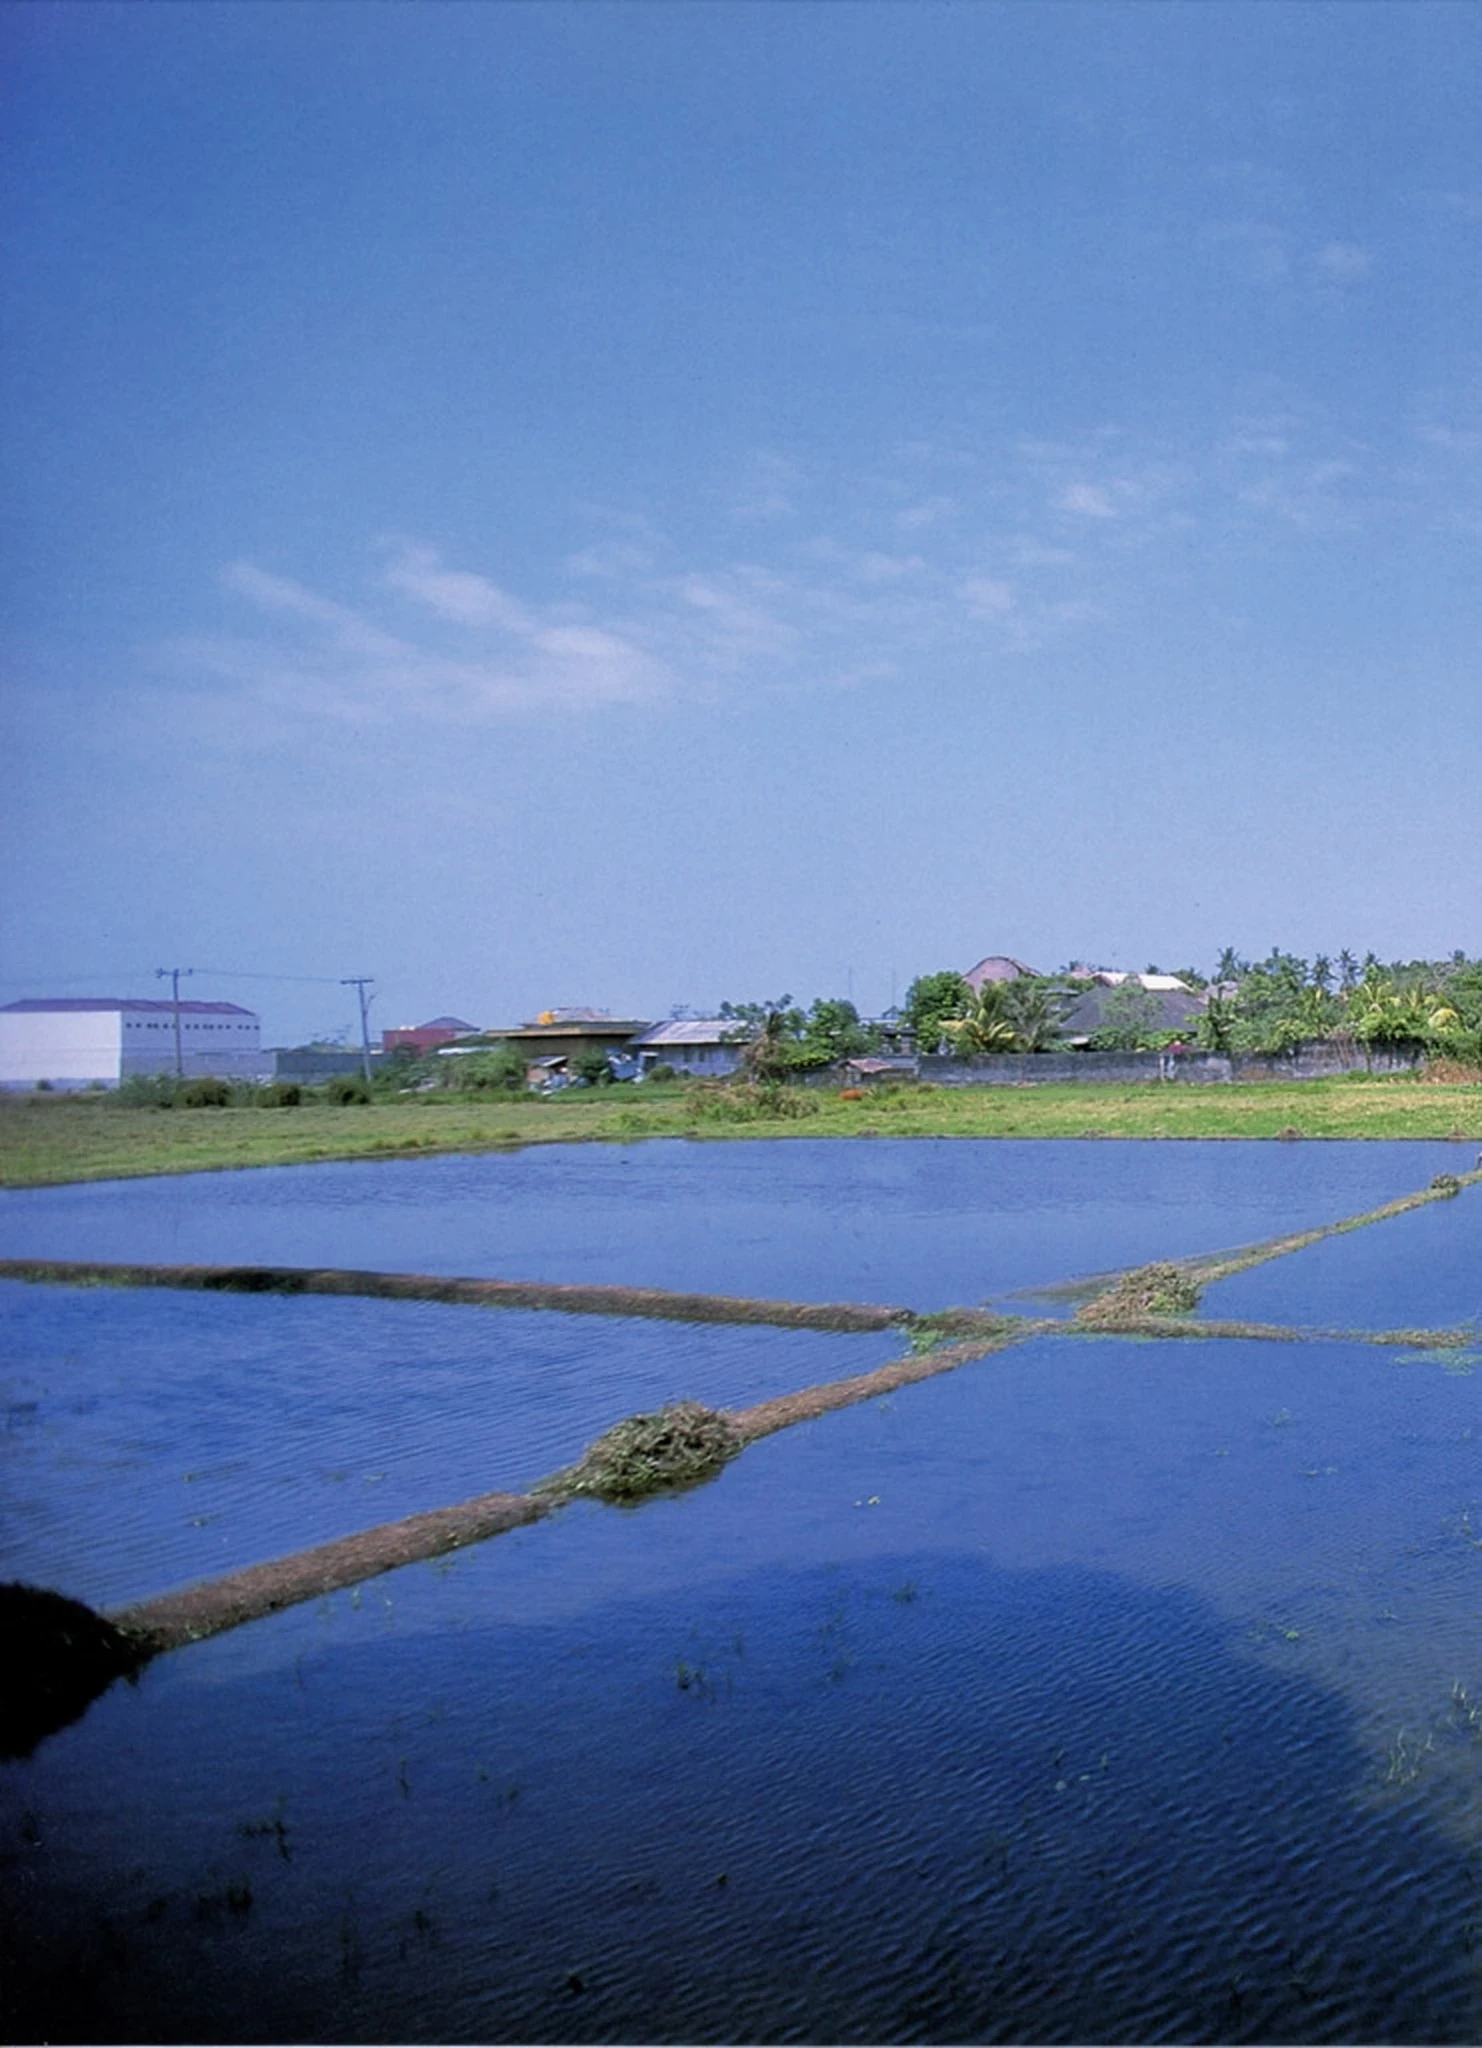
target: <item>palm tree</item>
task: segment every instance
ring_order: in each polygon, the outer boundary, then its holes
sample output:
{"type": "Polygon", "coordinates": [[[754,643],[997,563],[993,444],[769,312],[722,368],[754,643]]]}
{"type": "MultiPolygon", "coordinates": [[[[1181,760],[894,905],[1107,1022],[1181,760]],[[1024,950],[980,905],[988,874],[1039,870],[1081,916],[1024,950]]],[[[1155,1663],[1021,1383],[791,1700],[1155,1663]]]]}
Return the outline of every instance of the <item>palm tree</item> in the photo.
{"type": "Polygon", "coordinates": [[[970,996],[968,1005],[962,1015],[944,1021],[943,1028],[950,1038],[955,1052],[964,1057],[1012,1051],[1017,1043],[1017,1034],[1008,1012],[1007,991],[1013,984],[985,981],[976,993],[970,996]]]}
{"type": "Polygon", "coordinates": [[[1050,982],[1026,977],[1004,985],[1004,1014],[1014,1031],[1016,1049],[1025,1053],[1042,1053],[1058,1042],[1066,1015],[1074,999],[1070,992],[1050,982]]]}

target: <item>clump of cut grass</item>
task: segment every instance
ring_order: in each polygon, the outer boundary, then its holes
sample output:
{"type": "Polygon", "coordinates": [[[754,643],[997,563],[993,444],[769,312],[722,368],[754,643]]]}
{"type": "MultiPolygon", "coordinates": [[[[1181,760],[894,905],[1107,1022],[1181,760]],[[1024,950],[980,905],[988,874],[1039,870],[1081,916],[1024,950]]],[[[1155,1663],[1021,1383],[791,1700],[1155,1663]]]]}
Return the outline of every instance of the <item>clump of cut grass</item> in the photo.
{"type": "Polygon", "coordinates": [[[958,1308],[936,1311],[911,1317],[906,1327],[909,1349],[912,1356],[927,1355],[946,1344],[983,1338],[997,1338],[1023,1329],[1022,1319],[980,1309],[958,1308]]]}
{"type": "Polygon", "coordinates": [[[541,1490],[565,1497],[588,1497],[619,1505],[633,1504],[659,1493],[681,1490],[711,1480],[743,1446],[729,1416],[695,1401],[681,1401],[654,1412],[627,1417],[591,1444],[577,1464],[556,1476],[541,1490]]]}
{"type": "Polygon", "coordinates": [[[1188,1271],[1170,1262],[1157,1262],[1122,1275],[1113,1286],[1076,1310],[1076,1321],[1109,1328],[1151,1317],[1187,1316],[1198,1306],[1201,1289],[1188,1271]]]}

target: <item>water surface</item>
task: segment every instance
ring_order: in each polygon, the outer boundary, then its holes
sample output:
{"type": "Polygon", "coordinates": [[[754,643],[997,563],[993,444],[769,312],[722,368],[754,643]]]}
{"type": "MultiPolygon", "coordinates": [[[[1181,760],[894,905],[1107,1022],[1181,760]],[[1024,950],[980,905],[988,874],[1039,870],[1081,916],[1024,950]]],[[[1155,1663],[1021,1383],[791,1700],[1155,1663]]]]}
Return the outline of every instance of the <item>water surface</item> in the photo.
{"type": "Polygon", "coordinates": [[[1240,1245],[1358,1213],[1472,1161],[1473,1147],[1443,1144],[956,1140],[801,1140],[536,1147],[510,1154],[324,1164],[0,1193],[0,1255],[174,1263],[231,1262],[331,1265],[564,1282],[600,1282],[825,1301],[860,1300],[926,1308],[973,1302],[1085,1273],[1240,1245]]]}
{"type": "MultiPolygon", "coordinates": [[[[1482,1864],[1482,1382],[1465,1359],[1332,1344],[1042,1339],[756,1444],[707,1488],[625,1513],[580,1503],[547,1522],[163,1658],[0,1776],[0,2016],[10,2039],[1475,2041],[1482,2025],[1476,1913],[1482,1864]]],[[[113,1599],[245,1558],[534,1475],[619,1413],[681,1392],[729,1403],[874,1364],[895,1339],[659,1326],[403,1303],[6,1288],[9,1420],[0,1568],[113,1599]]],[[[1266,1236],[1367,1208],[1458,1162],[1448,1146],[831,1145],[803,1141],[333,1168],[49,1193],[2,1205],[9,1246],[58,1256],[281,1259],[830,1297],[948,1302],[1266,1236]]],[[[1477,1202],[1469,1194],[1246,1275],[1297,1321],[1449,1322],[1467,1308],[1477,1202]]]]}

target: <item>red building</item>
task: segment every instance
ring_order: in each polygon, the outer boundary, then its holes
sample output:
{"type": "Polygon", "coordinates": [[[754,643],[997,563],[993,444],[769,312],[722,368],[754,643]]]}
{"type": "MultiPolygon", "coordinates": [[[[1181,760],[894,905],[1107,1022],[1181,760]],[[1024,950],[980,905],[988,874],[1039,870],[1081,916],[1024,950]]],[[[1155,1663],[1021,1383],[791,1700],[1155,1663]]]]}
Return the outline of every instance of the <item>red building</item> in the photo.
{"type": "Polygon", "coordinates": [[[425,1057],[442,1046],[464,1037],[475,1035],[480,1027],[451,1016],[441,1016],[420,1025],[385,1030],[382,1034],[383,1051],[387,1053],[408,1052],[417,1058],[425,1057]]]}

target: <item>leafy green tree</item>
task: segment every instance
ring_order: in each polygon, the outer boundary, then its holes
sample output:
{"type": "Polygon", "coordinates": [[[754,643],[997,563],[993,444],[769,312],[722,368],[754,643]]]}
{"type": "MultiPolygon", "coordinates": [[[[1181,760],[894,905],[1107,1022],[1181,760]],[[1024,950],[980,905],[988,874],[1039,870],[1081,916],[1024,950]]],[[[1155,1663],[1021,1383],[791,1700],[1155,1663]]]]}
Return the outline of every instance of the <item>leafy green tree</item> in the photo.
{"type": "Polygon", "coordinates": [[[1462,1026],[1457,1010],[1436,989],[1404,984],[1375,965],[1368,971],[1350,999],[1346,1021],[1355,1038],[1367,1045],[1393,1046],[1412,1045],[1439,1048],[1462,1026]]]}
{"type": "Polygon", "coordinates": [[[803,1030],[800,1048],[801,1063],[816,1066],[832,1064],[869,1052],[875,1044],[875,1035],[862,1021],[854,1004],[846,999],[820,999],[811,1004],[803,1030]]]}
{"type": "Polygon", "coordinates": [[[733,1025],[727,1039],[741,1048],[741,1070],[752,1081],[777,1081],[785,1078],[799,1063],[800,1043],[808,1020],[787,994],[771,1002],[722,1003],[719,1015],[733,1025]]]}
{"type": "Polygon", "coordinates": [[[1057,983],[1038,977],[1019,977],[1007,982],[986,981],[970,999],[962,1016],[946,1019],[943,1027],[955,1051],[964,1057],[1009,1052],[1032,1053],[1045,1051],[1058,1042],[1064,1019],[1073,997],[1057,983]]]}
{"type": "Polygon", "coordinates": [[[936,1053],[947,1039],[946,1024],[967,1014],[972,1001],[972,992],[964,977],[958,972],[947,970],[916,978],[907,990],[901,1016],[914,1035],[918,1053],[936,1053]]]}
{"type": "Polygon", "coordinates": [[[1149,1049],[1166,1037],[1162,1009],[1155,995],[1132,978],[1110,990],[1102,1007],[1101,1022],[1088,1041],[1090,1050],[1136,1051],[1149,1049]]]}

